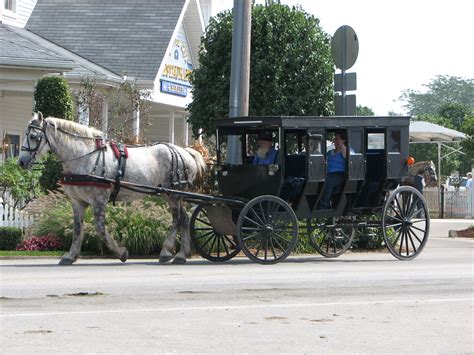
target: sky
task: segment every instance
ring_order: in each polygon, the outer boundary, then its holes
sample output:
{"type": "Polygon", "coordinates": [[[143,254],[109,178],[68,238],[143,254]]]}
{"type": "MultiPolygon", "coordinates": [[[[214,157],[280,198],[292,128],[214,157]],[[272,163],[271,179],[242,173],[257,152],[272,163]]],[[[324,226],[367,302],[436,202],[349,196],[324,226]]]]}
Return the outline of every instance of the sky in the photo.
{"type": "MultiPolygon", "coordinates": [[[[398,99],[404,90],[410,89],[422,92],[426,90],[424,86],[439,75],[447,75],[461,77],[465,79],[474,79],[474,0],[311,0],[280,0],[285,5],[300,5],[307,12],[319,19],[321,28],[332,36],[341,25],[349,25],[356,31],[359,43],[359,54],[354,66],[345,72],[357,72],[357,90],[348,94],[356,93],[357,105],[369,106],[377,115],[386,115],[392,111],[399,114],[406,114],[403,103],[398,99]]],[[[234,0],[214,0],[212,4],[213,14],[232,7],[234,0]]]]}

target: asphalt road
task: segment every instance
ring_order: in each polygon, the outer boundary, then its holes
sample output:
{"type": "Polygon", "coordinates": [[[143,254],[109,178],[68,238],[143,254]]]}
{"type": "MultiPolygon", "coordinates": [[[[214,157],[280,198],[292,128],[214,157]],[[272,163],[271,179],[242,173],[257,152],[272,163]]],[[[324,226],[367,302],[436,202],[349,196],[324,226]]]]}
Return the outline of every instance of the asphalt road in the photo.
{"type": "Polygon", "coordinates": [[[344,352],[389,353],[474,353],[474,313],[474,240],[447,238],[447,231],[474,224],[472,220],[461,221],[433,221],[430,239],[425,249],[417,259],[407,262],[398,261],[388,253],[348,253],[336,259],[327,259],[317,256],[291,257],[284,262],[273,266],[261,266],[240,258],[219,265],[195,258],[184,265],[159,265],[156,260],[130,260],[124,264],[112,259],[81,259],[75,266],[61,267],[52,259],[0,260],[1,284],[1,354],[32,353],[170,353],[340,353],[344,352]]]}

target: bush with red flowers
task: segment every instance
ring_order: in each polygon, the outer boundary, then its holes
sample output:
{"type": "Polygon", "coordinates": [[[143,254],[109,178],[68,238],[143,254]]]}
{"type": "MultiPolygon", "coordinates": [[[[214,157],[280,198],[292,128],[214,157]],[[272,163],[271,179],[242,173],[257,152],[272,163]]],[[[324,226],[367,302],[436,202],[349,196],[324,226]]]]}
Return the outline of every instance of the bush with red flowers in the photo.
{"type": "Polygon", "coordinates": [[[63,244],[61,239],[54,235],[48,233],[48,235],[36,237],[32,237],[23,241],[17,248],[16,250],[21,251],[45,251],[62,250],[63,244]]]}

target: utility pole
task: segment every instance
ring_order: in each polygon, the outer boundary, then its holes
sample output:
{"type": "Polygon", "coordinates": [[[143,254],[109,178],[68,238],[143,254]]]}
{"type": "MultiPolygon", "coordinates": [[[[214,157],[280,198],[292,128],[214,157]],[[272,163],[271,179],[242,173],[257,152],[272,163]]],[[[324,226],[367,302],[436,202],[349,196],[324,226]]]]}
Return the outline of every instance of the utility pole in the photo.
{"type": "MultiPolygon", "coordinates": [[[[249,94],[250,64],[251,21],[251,14],[252,0],[234,0],[233,7],[233,29],[232,48],[231,71],[229,106],[229,118],[235,117],[248,116],[249,94]]],[[[229,137],[228,143],[229,163],[236,164],[240,164],[240,142],[237,137],[229,137]]]]}

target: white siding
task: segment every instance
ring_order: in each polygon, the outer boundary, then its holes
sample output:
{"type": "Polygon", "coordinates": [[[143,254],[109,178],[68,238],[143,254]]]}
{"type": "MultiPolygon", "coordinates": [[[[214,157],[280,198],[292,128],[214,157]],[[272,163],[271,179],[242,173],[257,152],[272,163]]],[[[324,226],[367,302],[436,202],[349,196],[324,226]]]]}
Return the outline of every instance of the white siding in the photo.
{"type": "Polygon", "coordinates": [[[16,0],[16,12],[14,13],[7,11],[3,10],[3,0],[2,1],[2,11],[1,22],[5,24],[17,27],[24,28],[36,4],[37,0],[16,0]]]}
{"type": "MultiPolygon", "coordinates": [[[[32,116],[33,99],[32,95],[15,95],[10,92],[4,92],[3,97],[0,95],[0,141],[2,141],[6,133],[11,134],[20,135],[20,143],[21,143],[28,123],[32,116]]],[[[0,163],[3,158],[3,153],[0,158],[0,163]]]]}

